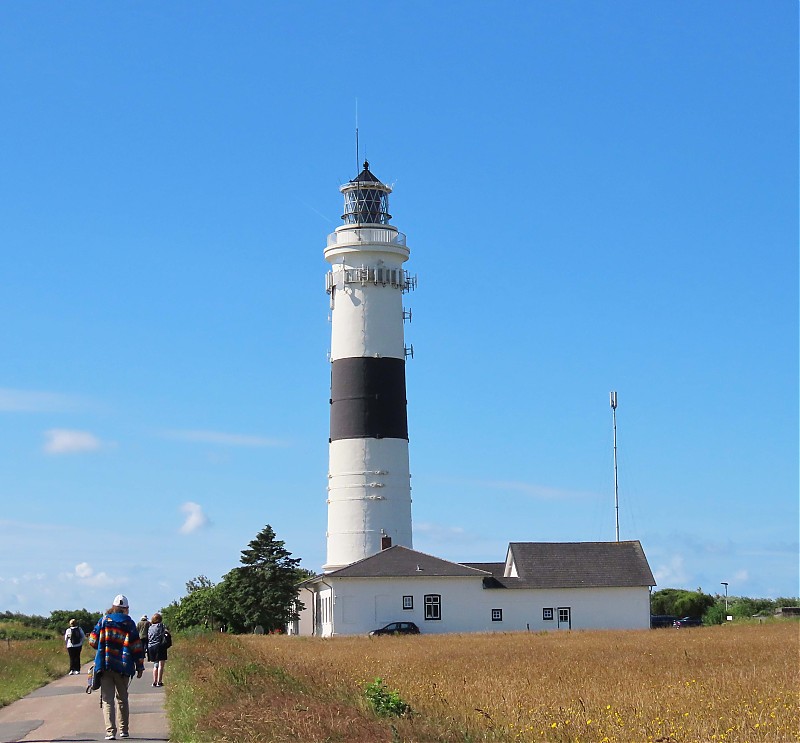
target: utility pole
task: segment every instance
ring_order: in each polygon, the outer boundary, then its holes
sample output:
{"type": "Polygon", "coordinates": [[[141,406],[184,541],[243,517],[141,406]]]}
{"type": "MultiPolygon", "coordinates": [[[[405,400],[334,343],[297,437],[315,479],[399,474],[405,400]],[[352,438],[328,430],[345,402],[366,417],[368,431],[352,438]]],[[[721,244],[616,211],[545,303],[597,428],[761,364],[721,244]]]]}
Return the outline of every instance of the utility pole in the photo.
{"type": "Polygon", "coordinates": [[[724,587],[725,593],[725,607],[726,617],[727,619],[728,607],[728,582],[721,582],[721,583],[725,588],[724,587]]]}
{"type": "Polygon", "coordinates": [[[613,426],[613,451],[614,473],[614,491],[616,535],[616,541],[620,542],[619,521],[618,479],[617,454],[617,429],[616,422],[617,392],[613,390],[610,394],[610,404],[612,412],[613,426]]]}

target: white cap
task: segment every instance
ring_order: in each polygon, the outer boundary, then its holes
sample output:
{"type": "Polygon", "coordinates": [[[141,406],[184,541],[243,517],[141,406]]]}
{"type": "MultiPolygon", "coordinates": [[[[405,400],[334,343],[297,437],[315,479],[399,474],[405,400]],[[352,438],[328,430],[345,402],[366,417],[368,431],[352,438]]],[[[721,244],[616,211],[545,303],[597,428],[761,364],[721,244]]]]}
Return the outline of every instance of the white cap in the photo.
{"type": "Polygon", "coordinates": [[[129,603],[127,597],[121,594],[119,594],[114,598],[113,603],[114,606],[118,606],[122,608],[129,608],[129,603]]]}

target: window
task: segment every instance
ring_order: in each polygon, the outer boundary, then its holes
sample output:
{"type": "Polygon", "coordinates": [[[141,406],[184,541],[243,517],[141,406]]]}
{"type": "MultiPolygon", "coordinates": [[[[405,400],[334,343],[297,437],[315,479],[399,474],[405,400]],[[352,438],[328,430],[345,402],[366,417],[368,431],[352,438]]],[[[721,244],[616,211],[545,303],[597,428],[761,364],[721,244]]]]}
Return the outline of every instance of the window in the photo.
{"type": "Polygon", "coordinates": [[[542,617],[544,621],[552,621],[554,617],[553,608],[543,608],[543,615],[542,617]]]}
{"type": "Polygon", "coordinates": [[[502,609],[497,608],[499,609],[492,609],[491,612],[491,617],[492,621],[502,621],[502,609]]]}
{"type": "Polygon", "coordinates": [[[413,609],[413,596],[409,595],[405,595],[403,598],[403,610],[409,610],[413,609]]]}
{"type": "Polygon", "coordinates": [[[441,620],[441,596],[434,594],[424,595],[425,613],[425,620],[441,620]]]}

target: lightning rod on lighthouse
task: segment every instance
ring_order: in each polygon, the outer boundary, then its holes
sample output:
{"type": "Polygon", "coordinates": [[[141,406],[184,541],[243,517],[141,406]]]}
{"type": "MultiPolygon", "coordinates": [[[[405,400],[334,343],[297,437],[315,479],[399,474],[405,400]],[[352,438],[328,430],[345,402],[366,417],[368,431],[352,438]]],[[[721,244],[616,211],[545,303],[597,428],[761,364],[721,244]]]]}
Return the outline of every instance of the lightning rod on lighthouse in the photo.
{"type": "Polygon", "coordinates": [[[618,479],[617,462],[617,429],[616,422],[617,392],[613,390],[610,394],[610,404],[612,412],[613,426],[613,456],[614,478],[614,494],[615,512],[616,534],[616,541],[620,542],[619,521],[618,479]]]}
{"type": "Polygon", "coordinates": [[[414,288],[417,281],[402,268],[409,255],[405,235],[390,223],[388,197],[392,189],[373,175],[366,160],[360,174],[339,188],[344,197],[343,224],[328,236],[324,257],[331,266],[326,282],[331,308],[331,379],[328,502],[327,558],[323,570],[327,573],[369,556],[392,544],[412,548],[411,505],[405,372],[406,357],[411,354],[404,341],[404,319],[411,316],[402,303],[403,293],[414,288]]]}

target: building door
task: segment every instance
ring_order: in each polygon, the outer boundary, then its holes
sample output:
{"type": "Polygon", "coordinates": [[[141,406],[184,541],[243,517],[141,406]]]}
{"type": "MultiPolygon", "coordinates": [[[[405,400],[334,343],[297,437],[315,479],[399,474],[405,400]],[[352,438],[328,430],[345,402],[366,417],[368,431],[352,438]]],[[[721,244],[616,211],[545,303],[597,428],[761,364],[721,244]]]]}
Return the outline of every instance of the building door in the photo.
{"type": "Polygon", "coordinates": [[[571,607],[558,607],[557,612],[557,629],[571,629],[571,607]]]}

